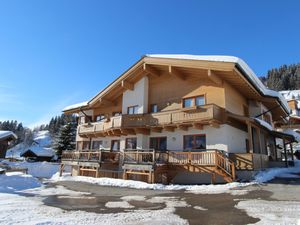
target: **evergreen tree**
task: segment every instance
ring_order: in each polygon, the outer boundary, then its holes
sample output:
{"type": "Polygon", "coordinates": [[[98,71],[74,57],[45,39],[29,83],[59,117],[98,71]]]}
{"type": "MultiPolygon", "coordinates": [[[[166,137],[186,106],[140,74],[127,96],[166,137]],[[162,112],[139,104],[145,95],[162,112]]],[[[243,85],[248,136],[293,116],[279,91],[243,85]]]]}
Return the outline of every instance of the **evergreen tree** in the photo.
{"type": "Polygon", "coordinates": [[[67,150],[74,150],[75,148],[76,127],[76,124],[70,122],[65,125],[61,127],[57,136],[55,139],[54,148],[56,150],[56,154],[60,157],[62,153],[62,151],[67,150]]]}

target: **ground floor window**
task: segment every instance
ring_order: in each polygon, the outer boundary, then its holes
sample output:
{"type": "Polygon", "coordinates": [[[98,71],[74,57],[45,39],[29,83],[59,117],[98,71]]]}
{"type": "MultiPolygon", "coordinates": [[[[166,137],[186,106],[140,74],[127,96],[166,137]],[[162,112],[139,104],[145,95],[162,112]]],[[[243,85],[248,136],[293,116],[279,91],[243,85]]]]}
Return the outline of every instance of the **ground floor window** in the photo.
{"type": "Polygon", "coordinates": [[[120,151],[120,140],[112,140],[111,143],[111,150],[114,151],[120,151]]]}
{"type": "Polygon", "coordinates": [[[126,141],[126,149],[136,149],[137,145],[137,138],[127,138],[126,141]]]}
{"type": "Polygon", "coordinates": [[[101,141],[93,141],[92,144],[92,149],[95,150],[99,150],[103,148],[103,142],[101,141]]]}
{"type": "Polygon", "coordinates": [[[77,142],[77,150],[89,150],[90,148],[90,141],[81,141],[77,142]]]}
{"type": "Polygon", "coordinates": [[[206,136],[204,134],[200,134],[198,135],[185,135],[184,138],[184,148],[185,150],[200,149],[206,149],[206,136]]]}
{"type": "Polygon", "coordinates": [[[162,151],[166,151],[167,149],[167,138],[165,137],[153,137],[151,138],[150,139],[150,148],[153,149],[162,151]]]}

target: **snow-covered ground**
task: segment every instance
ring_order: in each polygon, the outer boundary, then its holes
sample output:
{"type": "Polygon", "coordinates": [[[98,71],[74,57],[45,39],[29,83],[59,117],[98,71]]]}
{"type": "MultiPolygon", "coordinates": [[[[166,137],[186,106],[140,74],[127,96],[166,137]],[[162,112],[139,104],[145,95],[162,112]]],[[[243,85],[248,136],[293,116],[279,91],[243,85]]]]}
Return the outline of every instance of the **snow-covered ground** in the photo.
{"type": "MultiPolygon", "coordinates": [[[[210,211],[200,203],[196,206],[192,206],[187,203],[184,198],[180,198],[175,195],[170,197],[154,196],[149,197],[143,196],[125,196],[117,200],[111,201],[107,201],[104,207],[108,209],[121,209],[125,211],[118,213],[108,213],[102,214],[75,210],[69,211],[44,205],[43,200],[48,196],[56,195],[60,198],[75,198],[90,199],[95,198],[88,192],[80,192],[69,190],[62,186],[46,187],[42,181],[33,176],[41,177],[46,172],[41,169],[33,170],[41,167],[36,163],[27,163],[30,173],[27,175],[17,172],[0,175],[0,224],[104,224],[108,225],[113,224],[186,224],[189,222],[175,213],[177,207],[191,208],[206,212],[210,211]],[[131,201],[139,201],[151,203],[159,203],[166,206],[162,209],[156,210],[136,209],[131,203],[131,201]]],[[[59,177],[57,173],[50,179],[46,182],[69,181],[81,181],[106,186],[127,187],[141,189],[168,190],[184,190],[189,193],[198,194],[215,194],[228,193],[234,195],[239,195],[239,198],[243,198],[243,195],[248,193],[247,187],[253,184],[259,184],[277,177],[285,177],[296,176],[300,171],[300,163],[296,162],[296,167],[270,169],[259,173],[254,181],[247,183],[233,183],[221,185],[173,185],[151,184],[135,181],[105,178],[73,177],[66,173],[63,177],[59,177]]],[[[269,201],[260,199],[242,199],[237,203],[236,208],[244,210],[250,216],[261,219],[257,224],[297,224],[300,213],[300,203],[291,201],[269,201]]],[[[51,163],[38,163],[43,165],[46,171],[51,163]]],[[[46,177],[55,172],[54,168],[46,177]]],[[[27,165],[23,162],[22,166],[27,165]]]]}
{"type": "Polygon", "coordinates": [[[79,176],[72,176],[68,173],[65,173],[61,178],[57,172],[51,179],[52,182],[63,181],[72,181],[83,182],[105,186],[123,187],[141,189],[164,190],[184,190],[192,193],[199,194],[212,194],[229,193],[235,195],[245,194],[245,190],[240,190],[239,188],[245,187],[250,185],[263,183],[273,179],[276,177],[284,177],[286,176],[291,177],[291,176],[300,178],[300,176],[293,174],[296,173],[300,173],[300,161],[295,161],[295,167],[283,168],[273,168],[265,170],[258,173],[253,181],[248,183],[234,182],[225,184],[209,185],[172,185],[154,184],[150,184],[145,182],[129,180],[118,179],[108,178],[98,178],[79,176]]]}
{"type": "Polygon", "coordinates": [[[4,163],[12,167],[19,168],[27,168],[28,170],[28,174],[38,178],[50,178],[59,171],[59,163],[41,162],[28,162],[24,161],[20,162],[10,162],[6,160],[2,160],[1,163],[4,163]]]}

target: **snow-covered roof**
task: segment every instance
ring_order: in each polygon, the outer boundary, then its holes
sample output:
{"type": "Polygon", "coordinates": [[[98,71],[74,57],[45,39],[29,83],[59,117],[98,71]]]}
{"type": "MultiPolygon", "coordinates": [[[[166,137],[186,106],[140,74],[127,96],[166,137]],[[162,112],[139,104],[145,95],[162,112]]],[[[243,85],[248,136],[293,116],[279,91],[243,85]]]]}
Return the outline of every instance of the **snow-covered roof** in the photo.
{"type": "Polygon", "coordinates": [[[36,156],[45,157],[53,157],[55,155],[52,148],[43,147],[38,145],[33,145],[29,147],[28,150],[24,151],[21,155],[21,156],[28,151],[29,151],[33,152],[36,156]]]}
{"type": "Polygon", "coordinates": [[[300,100],[300,90],[286,90],[282,91],[279,91],[283,96],[286,100],[290,100],[293,99],[300,100]]]}
{"type": "Polygon", "coordinates": [[[290,112],[290,109],[285,99],[279,92],[272,90],[268,89],[260,80],[250,67],[241,59],[237,57],[233,56],[210,55],[196,55],[174,54],[150,54],[145,56],[148,56],[146,57],[159,58],[179,59],[194,60],[208,61],[221,62],[228,62],[237,64],[244,71],[247,76],[253,83],[265,96],[276,97],[280,101],[287,112],[290,112]]]}
{"type": "Polygon", "coordinates": [[[0,140],[6,139],[9,138],[17,139],[17,134],[16,136],[13,132],[9,131],[0,131],[0,140]]]}
{"type": "Polygon", "coordinates": [[[256,118],[255,117],[255,121],[257,121],[260,125],[264,127],[270,131],[273,131],[274,130],[272,126],[270,124],[263,120],[256,118]]]}
{"type": "Polygon", "coordinates": [[[282,132],[290,135],[293,136],[294,136],[295,140],[298,142],[300,142],[300,134],[294,130],[292,129],[287,129],[282,132]]]}
{"type": "Polygon", "coordinates": [[[88,105],[88,101],[84,101],[86,102],[83,102],[71,105],[64,108],[63,111],[66,111],[74,109],[81,107],[87,106],[88,105]]]}

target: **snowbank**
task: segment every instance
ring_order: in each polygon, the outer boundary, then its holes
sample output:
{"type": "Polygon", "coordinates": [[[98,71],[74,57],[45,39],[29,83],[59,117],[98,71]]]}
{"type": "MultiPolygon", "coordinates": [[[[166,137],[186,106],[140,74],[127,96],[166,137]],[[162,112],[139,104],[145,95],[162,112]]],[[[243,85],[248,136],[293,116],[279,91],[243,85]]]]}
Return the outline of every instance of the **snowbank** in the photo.
{"type": "MultiPolygon", "coordinates": [[[[275,178],[276,177],[283,177],[288,178],[295,177],[295,174],[300,173],[300,161],[296,160],[295,162],[295,166],[294,167],[282,168],[271,168],[264,171],[259,172],[255,177],[255,179],[254,181],[258,183],[264,183],[269,181],[275,178]]],[[[300,179],[300,176],[298,176],[299,177],[300,179]]]]}
{"type": "Polygon", "coordinates": [[[242,195],[247,193],[247,190],[240,189],[250,185],[267,182],[277,177],[297,177],[296,173],[300,173],[300,162],[295,160],[295,167],[283,168],[272,168],[262,171],[257,174],[252,182],[245,183],[235,182],[224,184],[212,185],[172,185],[154,184],[150,184],[145,182],[129,180],[118,179],[110,178],[98,178],[79,176],[70,176],[70,174],[65,174],[61,177],[59,177],[59,173],[57,173],[49,180],[53,182],[66,181],[84,182],[104,186],[121,187],[139,189],[165,190],[171,191],[182,190],[193,193],[198,194],[212,194],[229,193],[233,195],[242,195]]]}
{"type": "Polygon", "coordinates": [[[28,170],[28,174],[38,178],[51,178],[54,174],[58,172],[60,164],[59,163],[39,162],[25,162],[27,161],[21,162],[16,162],[2,161],[5,162],[7,164],[12,167],[21,168],[27,168],[28,170]]]}
{"type": "Polygon", "coordinates": [[[13,193],[17,191],[20,191],[28,189],[40,187],[41,185],[41,183],[35,178],[30,175],[26,175],[19,172],[12,172],[14,173],[9,173],[1,175],[0,176],[0,192],[9,193],[13,193]]]}
{"type": "Polygon", "coordinates": [[[164,190],[173,191],[180,190],[184,190],[192,193],[199,194],[213,194],[226,193],[230,193],[234,195],[245,194],[245,191],[241,190],[236,190],[234,189],[242,187],[252,184],[250,183],[241,183],[235,182],[226,184],[212,185],[172,185],[154,184],[150,184],[145,182],[129,180],[118,179],[110,178],[98,178],[79,176],[70,176],[69,174],[65,174],[61,177],[59,177],[59,173],[56,173],[51,179],[52,182],[65,181],[70,181],[83,182],[100,185],[101,186],[124,187],[128,188],[141,189],[164,190]]]}

